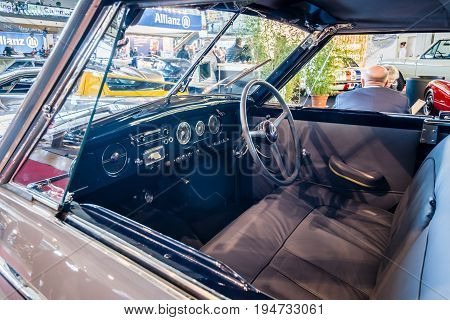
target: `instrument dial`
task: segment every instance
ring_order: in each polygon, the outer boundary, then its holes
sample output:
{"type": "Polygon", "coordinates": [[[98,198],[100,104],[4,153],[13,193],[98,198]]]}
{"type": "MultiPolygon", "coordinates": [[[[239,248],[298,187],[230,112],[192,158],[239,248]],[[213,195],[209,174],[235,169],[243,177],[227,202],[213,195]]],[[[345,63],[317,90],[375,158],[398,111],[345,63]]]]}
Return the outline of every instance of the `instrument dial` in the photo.
{"type": "Polygon", "coordinates": [[[114,176],[120,173],[124,168],[128,160],[127,151],[123,145],[119,143],[115,143],[108,146],[104,151],[102,157],[102,164],[103,168],[108,175],[114,176]]]}
{"type": "Polygon", "coordinates": [[[205,130],[205,125],[203,121],[198,121],[196,124],[195,129],[195,133],[196,131],[197,136],[202,136],[204,134],[205,130]]]}
{"type": "Polygon", "coordinates": [[[192,133],[191,134],[191,129],[190,125],[186,122],[183,122],[179,124],[176,132],[176,136],[179,143],[183,145],[187,144],[190,141],[192,133]]]}
{"type": "Polygon", "coordinates": [[[219,118],[215,115],[211,115],[209,119],[208,124],[209,131],[213,134],[217,134],[220,130],[221,123],[220,122],[219,118]]]}

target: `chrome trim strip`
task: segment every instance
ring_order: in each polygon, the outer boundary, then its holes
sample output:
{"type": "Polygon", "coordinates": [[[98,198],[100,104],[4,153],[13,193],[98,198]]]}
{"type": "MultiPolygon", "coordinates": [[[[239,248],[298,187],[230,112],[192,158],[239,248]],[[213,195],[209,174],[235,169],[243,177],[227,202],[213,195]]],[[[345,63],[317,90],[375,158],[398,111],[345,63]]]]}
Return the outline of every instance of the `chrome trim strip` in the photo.
{"type": "Polygon", "coordinates": [[[0,275],[2,275],[8,283],[14,287],[25,299],[30,300],[46,300],[46,297],[43,295],[36,289],[27,281],[13,268],[0,256],[0,275]]]}
{"type": "Polygon", "coordinates": [[[31,189],[27,189],[27,188],[12,181],[7,184],[4,185],[7,189],[22,197],[26,195],[31,197],[30,201],[35,200],[45,205],[54,210],[58,211],[61,209],[62,205],[55,201],[49,198],[42,195],[42,194],[35,190],[31,189]]]}
{"type": "Polygon", "coordinates": [[[112,249],[122,254],[131,260],[136,259],[135,263],[139,264],[150,272],[152,272],[179,288],[186,291],[190,295],[198,299],[211,299],[215,300],[228,298],[207,287],[193,279],[148,254],[145,253],[121,239],[98,227],[74,215],[67,216],[67,218],[80,227],[79,231],[84,232],[80,229],[86,230],[85,234],[98,240],[108,246],[112,249]]]}

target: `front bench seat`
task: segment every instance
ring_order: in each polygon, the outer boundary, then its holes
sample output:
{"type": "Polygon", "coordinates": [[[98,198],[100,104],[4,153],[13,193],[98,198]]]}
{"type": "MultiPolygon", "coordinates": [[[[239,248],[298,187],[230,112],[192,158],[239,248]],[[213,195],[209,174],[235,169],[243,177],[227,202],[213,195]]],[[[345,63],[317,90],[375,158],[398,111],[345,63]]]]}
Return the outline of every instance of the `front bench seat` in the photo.
{"type": "Polygon", "coordinates": [[[401,200],[394,215],[388,212],[341,196],[324,187],[304,182],[277,190],[252,207],[203,247],[203,252],[225,263],[262,291],[278,299],[445,299],[450,298],[450,255],[448,251],[450,244],[450,158],[450,141],[448,137],[434,149],[423,163],[401,200]]]}

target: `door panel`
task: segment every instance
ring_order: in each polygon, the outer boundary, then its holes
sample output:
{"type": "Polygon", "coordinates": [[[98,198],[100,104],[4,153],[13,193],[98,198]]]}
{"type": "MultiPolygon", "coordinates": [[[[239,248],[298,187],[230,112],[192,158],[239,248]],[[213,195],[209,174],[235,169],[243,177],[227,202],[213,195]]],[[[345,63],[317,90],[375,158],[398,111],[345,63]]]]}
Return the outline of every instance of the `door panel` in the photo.
{"type": "MultiPolygon", "coordinates": [[[[423,145],[419,148],[419,143],[423,122],[423,118],[409,116],[393,115],[365,112],[316,109],[292,110],[301,145],[307,155],[303,156],[300,179],[323,185],[356,200],[364,202],[388,210],[396,205],[412,179],[422,153],[423,145]],[[333,173],[329,166],[329,158],[334,155],[339,160],[354,168],[365,172],[374,171],[382,174],[384,178],[382,183],[373,188],[364,187],[351,182],[333,173]]],[[[266,179],[258,176],[253,178],[253,199],[257,200],[269,192],[274,186],[267,183],[266,179]]],[[[267,117],[276,118],[281,111],[268,107],[253,111],[254,123],[267,117]]],[[[282,140],[284,131],[288,130],[287,122],[280,126],[280,140],[285,143],[281,149],[289,150],[290,146],[285,144],[286,139],[282,140]]]]}
{"type": "Polygon", "coordinates": [[[296,124],[302,146],[308,155],[304,159],[301,172],[301,178],[333,188],[340,192],[360,201],[369,203],[381,208],[390,209],[396,204],[411,181],[414,171],[420,136],[420,132],[413,130],[375,127],[329,123],[310,122],[297,120],[296,124]],[[374,171],[382,174],[386,182],[374,188],[368,188],[360,186],[336,175],[329,167],[329,159],[333,155],[352,167],[365,172],[374,171]]]}

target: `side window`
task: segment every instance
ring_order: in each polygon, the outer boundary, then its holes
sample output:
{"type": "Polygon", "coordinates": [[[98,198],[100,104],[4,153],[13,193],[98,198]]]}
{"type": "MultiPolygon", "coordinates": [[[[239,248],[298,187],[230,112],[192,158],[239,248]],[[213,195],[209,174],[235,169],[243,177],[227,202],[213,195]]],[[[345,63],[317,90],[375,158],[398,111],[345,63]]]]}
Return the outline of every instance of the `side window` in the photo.
{"type": "Polygon", "coordinates": [[[444,40],[440,42],[435,53],[435,59],[450,59],[450,40],[444,40]]]}
{"type": "MultiPolygon", "coordinates": [[[[83,85],[82,80],[84,75],[92,72],[91,67],[95,61],[95,54],[93,54],[84,70],[77,75],[78,80],[58,112],[34,149],[13,178],[12,182],[32,192],[58,203],[62,203],[69,181],[71,171],[80,150],[83,139],[92,120],[96,120],[104,116],[111,114],[111,110],[107,108],[99,108],[94,118],[92,114],[99,101],[99,92],[102,88],[101,84],[107,73],[108,64],[102,65],[97,68],[100,75],[99,83],[91,91],[96,90],[95,94],[89,95],[80,95],[79,91],[84,92],[78,87],[83,85]]],[[[111,28],[107,32],[100,41],[96,49],[102,52],[106,56],[111,57],[117,32],[117,27],[124,13],[119,13],[111,28]]],[[[25,86],[30,83],[23,83],[20,85],[25,86]]]]}
{"type": "Polygon", "coordinates": [[[439,42],[438,42],[431,48],[426,52],[423,54],[422,58],[425,59],[434,59],[436,51],[439,45],[439,42]]]}

